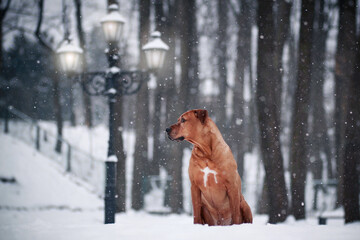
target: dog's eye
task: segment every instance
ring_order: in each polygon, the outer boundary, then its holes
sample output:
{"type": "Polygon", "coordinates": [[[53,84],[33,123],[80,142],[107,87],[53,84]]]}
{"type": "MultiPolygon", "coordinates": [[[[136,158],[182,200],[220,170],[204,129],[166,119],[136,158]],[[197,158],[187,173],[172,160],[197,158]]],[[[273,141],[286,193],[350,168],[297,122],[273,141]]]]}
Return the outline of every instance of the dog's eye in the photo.
{"type": "Polygon", "coordinates": [[[183,118],[181,118],[181,123],[184,123],[186,120],[183,118]]]}

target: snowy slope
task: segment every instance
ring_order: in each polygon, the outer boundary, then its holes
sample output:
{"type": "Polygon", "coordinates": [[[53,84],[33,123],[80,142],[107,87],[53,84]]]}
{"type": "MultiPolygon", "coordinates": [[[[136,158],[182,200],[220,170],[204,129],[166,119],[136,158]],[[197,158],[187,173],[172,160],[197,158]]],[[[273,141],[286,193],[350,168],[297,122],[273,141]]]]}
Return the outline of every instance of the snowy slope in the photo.
{"type": "Polygon", "coordinates": [[[103,216],[102,201],[78,185],[72,182],[69,176],[63,174],[63,170],[27,145],[9,136],[0,134],[0,177],[15,177],[18,183],[6,183],[0,182],[0,240],[19,239],[23,240],[76,239],[98,240],[115,239],[196,239],[216,240],[221,239],[307,239],[357,239],[360,234],[360,224],[352,224],[344,226],[342,221],[329,221],[329,226],[318,226],[315,218],[304,221],[296,222],[290,217],[285,224],[272,225],[266,224],[267,216],[255,216],[253,225],[247,225],[220,227],[213,227],[193,225],[191,216],[185,215],[155,216],[141,212],[137,213],[132,211],[116,215],[116,224],[110,225],[103,225],[103,216]]]}
{"type": "Polygon", "coordinates": [[[68,208],[98,208],[102,207],[102,201],[94,195],[70,181],[68,176],[63,174],[63,170],[59,168],[48,159],[24,143],[17,140],[9,136],[0,135],[0,177],[4,177],[9,178],[13,177],[17,180],[15,184],[3,183],[0,184],[0,204],[1,208],[7,207],[10,208],[59,208],[63,207],[68,208]]]}

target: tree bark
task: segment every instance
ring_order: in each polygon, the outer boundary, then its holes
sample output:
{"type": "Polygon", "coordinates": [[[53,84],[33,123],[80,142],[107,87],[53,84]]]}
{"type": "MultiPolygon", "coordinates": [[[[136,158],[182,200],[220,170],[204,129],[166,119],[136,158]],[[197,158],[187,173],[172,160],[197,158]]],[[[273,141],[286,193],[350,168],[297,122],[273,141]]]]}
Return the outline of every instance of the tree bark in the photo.
{"type": "Polygon", "coordinates": [[[76,118],[74,106],[74,100],[73,89],[73,85],[70,81],[69,86],[69,102],[70,118],[70,123],[72,127],[75,127],[76,125],[76,118]]]}
{"type": "MultiPolygon", "coordinates": [[[[357,36],[356,49],[357,53],[355,66],[354,67],[355,71],[351,80],[349,91],[349,108],[347,112],[346,121],[347,123],[345,129],[345,146],[343,168],[343,202],[345,213],[345,223],[350,223],[356,221],[360,221],[359,198],[359,173],[357,169],[359,165],[360,153],[360,110],[359,106],[360,102],[360,36],[357,36]]],[[[351,10],[351,14],[354,18],[355,7],[351,10]]]]}
{"type": "Polygon", "coordinates": [[[225,141],[228,141],[226,129],[227,121],[226,111],[227,81],[227,42],[228,36],[227,32],[228,24],[228,5],[226,1],[222,0],[217,0],[218,20],[217,39],[216,48],[217,66],[218,76],[217,83],[218,81],[219,94],[217,98],[216,104],[216,122],[219,129],[222,134],[223,134],[225,141]]]}
{"type": "Polygon", "coordinates": [[[116,167],[117,167],[116,172],[116,212],[126,212],[126,155],[124,151],[123,135],[123,106],[122,101],[123,103],[123,97],[117,96],[114,105],[114,122],[115,124],[113,129],[115,149],[115,154],[118,160],[116,167]]]}
{"type": "Polygon", "coordinates": [[[285,0],[276,0],[277,12],[276,17],[275,40],[274,42],[275,48],[274,66],[276,70],[276,76],[273,77],[279,82],[275,88],[275,98],[276,104],[280,107],[277,115],[278,121],[281,121],[281,101],[282,91],[283,63],[282,59],[283,55],[283,51],[285,42],[288,38],[290,30],[289,26],[290,24],[290,16],[292,3],[285,0]]]}
{"type": "MultiPolygon", "coordinates": [[[[281,99],[282,95],[283,75],[283,62],[282,60],[283,56],[283,52],[285,43],[289,36],[290,30],[290,15],[291,11],[292,3],[288,2],[284,0],[277,0],[275,3],[275,7],[276,11],[275,18],[276,26],[274,34],[274,59],[273,61],[275,73],[273,79],[278,82],[274,86],[274,99],[275,103],[278,107],[276,114],[276,121],[281,125],[281,115],[282,103],[281,99]]],[[[263,190],[263,196],[266,196],[260,200],[260,206],[266,206],[262,209],[269,211],[269,199],[267,196],[268,194],[264,195],[265,192],[268,191],[267,186],[264,181],[263,187],[267,188],[263,190]]]]}
{"type": "MultiPolygon", "coordinates": [[[[60,98],[59,77],[59,76],[58,72],[54,70],[52,74],[53,86],[54,108],[55,117],[57,125],[57,138],[55,147],[55,151],[60,153],[61,152],[62,144],[61,140],[62,136],[63,124],[62,114],[62,110],[60,98]]],[[[43,20],[44,0],[39,0],[38,4],[38,8],[39,12],[38,15],[38,19],[36,29],[34,33],[35,36],[38,40],[39,44],[47,50],[52,57],[53,63],[55,67],[57,62],[56,59],[56,54],[52,47],[51,46],[43,37],[43,35],[41,31],[41,28],[43,20]]]]}
{"type": "MultiPolygon", "coordinates": [[[[144,180],[148,177],[146,171],[148,167],[148,142],[149,104],[148,106],[149,98],[148,89],[146,85],[144,85],[137,94],[135,127],[136,137],[134,158],[132,190],[132,208],[136,210],[142,209],[144,204],[144,180]]],[[[150,0],[139,0],[139,15],[140,27],[139,29],[140,49],[148,40],[150,28],[149,21],[150,23],[150,0]]],[[[140,61],[139,65],[140,69],[144,69],[146,67],[145,56],[144,52],[140,50],[140,61]]]]}
{"type": "MultiPolygon", "coordinates": [[[[77,32],[79,40],[80,47],[83,49],[83,56],[82,54],[83,60],[83,72],[87,72],[88,70],[86,58],[87,49],[86,46],[85,35],[82,24],[82,4],[81,0],[74,0],[75,7],[76,9],[75,13],[77,26],[77,32]]],[[[88,128],[91,128],[93,124],[92,121],[92,113],[91,100],[90,96],[83,91],[82,92],[82,96],[84,108],[85,124],[88,128]]]]}
{"type": "Polygon", "coordinates": [[[280,124],[278,117],[279,107],[274,100],[279,81],[272,76],[276,76],[276,69],[273,63],[276,52],[273,44],[275,27],[273,13],[273,1],[258,1],[258,17],[257,15],[259,29],[258,40],[258,53],[257,74],[258,78],[256,99],[258,112],[258,117],[260,133],[260,145],[265,169],[269,201],[269,222],[274,223],[281,222],[285,220],[287,216],[288,206],[288,202],[284,174],[283,160],[281,152],[280,139],[279,135],[280,131],[280,124]]]}
{"type": "MultiPolygon", "coordinates": [[[[175,73],[175,63],[176,65],[175,57],[176,45],[175,40],[179,33],[179,29],[177,23],[179,15],[179,5],[180,1],[177,0],[173,2],[167,2],[167,11],[165,24],[166,30],[166,37],[163,39],[168,39],[169,50],[167,53],[163,69],[165,69],[164,76],[166,80],[164,84],[166,104],[166,117],[165,121],[167,126],[168,126],[178,119],[179,111],[182,111],[177,104],[179,100],[178,90],[175,83],[176,78],[175,73]]],[[[176,188],[176,179],[182,178],[175,172],[182,168],[182,162],[178,160],[183,158],[183,144],[175,144],[169,140],[165,142],[163,151],[164,155],[160,164],[165,167],[169,175],[172,179],[166,189],[165,194],[165,200],[164,198],[165,205],[171,207],[173,212],[182,212],[182,205],[177,205],[176,201],[182,200],[182,188],[180,189],[176,188]]]]}
{"type": "Polygon", "coordinates": [[[344,188],[343,177],[344,172],[343,165],[344,160],[346,116],[348,109],[348,104],[349,86],[354,70],[355,52],[356,30],[356,4],[355,0],[340,1],[339,22],[339,29],[338,33],[335,71],[335,92],[336,96],[335,103],[335,140],[337,171],[337,179],[338,183],[337,194],[337,206],[341,206],[343,198],[343,186],[344,188]]]}
{"type": "Polygon", "coordinates": [[[0,19],[0,72],[3,77],[4,72],[3,65],[4,65],[3,61],[4,63],[3,56],[3,21],[4,20],[0,19]]]}
{"type": "MultiPolygon", "coordinates": [[[[57,128],[57,138],[55,147],[55,151],[59,153],[61,153],[62,145],[62,141],[63,123],[62,112],[62,108],[60,100],[60,94],[59,79],[60,77],[58,73],[54,71],[52,74],[53,86],[53,93],[54,109],[55,117],[57,128]]],[[[54,59],[53,63],[55,64],[56,60],[54,59]]],[[[55,56],[52,57],[55,58],[55,56]]]]}
{"type": "Polygon", "coordinates": [[[336,135],[336,151],[337,165],[338,187],[338,206],[343,204],[345,211],[345,223],[359,220],[359,213],[358,178],[356,170],[356,161],[359,157],[359,128],[358,124],[359,118],[359,112],[358,108],[359,102],[359,89],[353,89],[359,86],[358,67],[355,63],[359,61],[359,55],[355,57],[356,48],[360,47],[356,43],[356,5],[354,0],[340,1],[339,27],[336,60],[336,69],[335,73],[336,79],[336,109],[335,113],[336,135]]]}
{"type": "MultiPolygon", "coordinates": [[[[173,117],[171,121],[174,122],[180,114],[187,110],[198,107],[198,87],[199,83],[198,72],[198,44],[196,24],[196,1],[193,0],[183,2],[177,1],[177,7],[179,15],[176,19],[178,20],[179,28],[178,36],[180,40],[181,54],[181,70],[179,94],[173,98],[175,101],[170,103],[170,113],[173,117]]],[[[178,144],[170,150],[172,153],[170,159],[171,163],[168,167],[172,178],[169,191],[171,192],[169,199],[169,204],[173,212],[180,213],[183,211],[183,200],[182,177],[182,168],[183,144],[178,144]]]]}
{"type": "Polygon", "coordinates": [[[253,76],[253,66],[251,54],[252,42],[252,27],[256,22],[256,1],[249,1],[249,15],[246,22],[248,25],[249,30],[248,31],[248,36],[249,40],[248,45],[248,54],[244,56],[247,61],[249,77],[249,83],[251,94],[250,99],[248,104],[249,108],[248,125],[243,126],[247,129],[246,134],[248,141],[248,151],[251,152],[259,146],[259,127],[257,123],[258,115],[257,117],[256,98],[256,77],[253,76]]]}
{"type": "MultiPolygon", "coordinates": [[[[292,110],[294,107],[295,98],[293,96],[295,95],[296,85],[297,66],[298,58],[298,47],[296,43],[295,37],[295,33],[291,32],[288,43],[289,53],[288,67],[289,69],[287,73],[287,77],[288,81],[286,85],[286,88],[283,102],[284,108],[289,110],[287,115],[283,115],[282,123],[282,127],[283,135],[286,136],[286,140],[284,143],[289,150],[290,148],[291,142],[292,130],[291,125],[293,121],[293,115],[292,110]],[[286,129],[289,129],[288,133],[285,132],[286,129]]],[[[288,159],[290,159],[290,150],[288,155],[288,159]]]]}
{"type": "Polygon", "coordinates": [[[198,65],[199,61],[198,50],[198,38],[196,24],[196,0],[190,0],[180,3],[180,13],[179,26],[180,30],[179,34],[181,47],[181,76],[180,93],[181,101],[185,107],[183,111],[193,109],[199,107],[198,94],[199,96],[199,86],[198,65]]]}
{"type": "Polygon", "coordinates": [[[238,171],[243,180],[244,178],[244,158],[246,141],[245,130],[245,115],[244,110],[245,106],[244,95],[245,73],[246,69],[250,70],[251,65],[250,64],[251,58],[250,53],[251,43],[251,22],[249,21],[250,15],[250,2],[247,0],[240,0],[240,12],[235,16],[238,24],[237,37],[237,51],[235,71],[235,83],[233,91],[233,115],[231,121],[231,132],[229,136],[234,154],[237,161],[238,171]]]}
{"type": "MultiPolygon", "coordinates": [[[[153,120],[153,134],[154,142],[153,153],[153,157],[152,162],[150,166],[150,175],[159,175],[160,166],[165,153],[164,150],[165,149],[164,136],[162,133],[166,127],[164,125],[163,113],[161,111],[165,103],[165,87],[168,80],[169,82],[168,75],[166,67],[161,69],[157,70],[156,74],[157,80],[157,85],[155,91],[154,111],[153,120]]],[[[164,13],[164,6],[162,0],[156,0],[154,4],[155,10],[155,18],[156,30],[162,34],[162,38],[168,45],[168,35],[166,30],[165,30],[168,19],[164,13]]],[[[169,60],[166,56],[166,62],[169,60]]],[[[165,62],[164,65],[168,65],[165,62]]]]}
{"type": "MultiPolygon", "coordinates": [[[[0,72],[1,74],[3,71],[3,23],[9,8],[11,3],[11,0],[6,0],[6,2],[4,7],[5,8],[0,8],[0,72]]],[[[0,0],[0,7],[2,6],[2,4],[3,0],[0,0]]]]}
{"type": "Polygon", "coordinates": [[[315,0],[307,0],[302,2],[301,13],[301,21],[299,43],[299,55],[296,92],[295,93],[295,104],[293,113],[292,134],[292,139],[290,152],[291,176],[292,213],[297,220],[304,219],[305,217],[305,187],[308,157],[307,151],[308,137],[308,127],[309,105],[310,94],[311,72],[311,51],[313,32],[314,12],[315,0]]]}
{"type": "Polygon", "coordinates": [[[263,183],[261,195],[258,201],[257,202],[257,214],[269,214],[269,204],[268,193],[268,189],[267,185],[266,178],[264,178],[263,183]]]}
{"type": "Polygon", "coordinates": [[[322,179],[323,164],[322,153],[324,154],[327,164],[327,177],[331,180],[333,176],[332,169],[332,159],[328,133],[327,121],[326,120],[324,104],[324,94],[323,90],[324,82],[324,76],[325,70],[324,66],[326,50],[326,42],[328,34],[328,30],[325,25],[327,20],[325,9],[325,0],[316,1],[316,13],[315,17],[316,27],[314,27],[314,39],[316,39],[312,47],[312,62],[311,95],[311,123],[309,127],[311,128],[310,134],[312,143],[310,149],[311,149],[310,154],[313,159],[310,164],[314,179],[322,179]]]}

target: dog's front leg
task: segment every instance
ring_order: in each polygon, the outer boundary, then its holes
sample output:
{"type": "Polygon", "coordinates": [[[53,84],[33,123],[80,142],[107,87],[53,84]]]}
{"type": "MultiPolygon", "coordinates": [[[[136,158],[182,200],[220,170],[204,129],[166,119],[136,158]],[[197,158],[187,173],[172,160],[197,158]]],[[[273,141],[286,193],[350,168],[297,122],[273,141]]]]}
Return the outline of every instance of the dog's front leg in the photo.
{"type": "Polygon", "coordinates": [[[191,185],[191,192],[193,208],[194,220],[194,224],[203,224],[203,222],[201,216],[201,193],[199,188],[193,183],[191,185]]]}
{"type": "Polygon", "coordinates": [[[242,222],[242,216],[240,210],[240,205],[241,201],[240,196],[238,189],[232,186],[227,186],[227,193],[229,198],[230,206],[232,217],[232,224],[241,224],[242,222]]]}

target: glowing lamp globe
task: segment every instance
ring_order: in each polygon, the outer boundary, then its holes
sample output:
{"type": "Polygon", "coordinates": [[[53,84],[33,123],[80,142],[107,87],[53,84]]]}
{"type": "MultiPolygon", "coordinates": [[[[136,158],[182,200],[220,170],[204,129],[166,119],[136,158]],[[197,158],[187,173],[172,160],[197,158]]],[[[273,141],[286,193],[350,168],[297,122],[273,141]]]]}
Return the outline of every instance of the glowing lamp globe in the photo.
{"type": "Polygon", "coordinates": [[[121,38],[122,37],[125,20],[121,15],[119,12],[118,6],[117,4],[113,4],[109,6],[109,13],[101,19],[101,23],[103,32],[105,37],[105,39],[109,44],[118,42],[121,38]]]}
{"type": "Polygon", "coordinates": [[[74,73],[79,73],[81,70],[81,62],[83,51],[81,48],[71,43],[70,41],[67,41],[59,47],[57,51],[58,58],[60,63],[60,67],[62,71],[69,74],[74,73]]]}
{"type": "Polygon", "coordinates": [[[151,34],[152,39],[146,44],[144,45],[142,49],[144,52],[146,57],[148,68],[152,70],[156,70],[161,68],[163,66],[166,54],[166,53],[169,49],[169,46],[161,40],[161,33],[157,31],[156,31],[151,34]]]}

